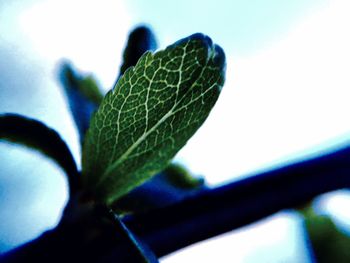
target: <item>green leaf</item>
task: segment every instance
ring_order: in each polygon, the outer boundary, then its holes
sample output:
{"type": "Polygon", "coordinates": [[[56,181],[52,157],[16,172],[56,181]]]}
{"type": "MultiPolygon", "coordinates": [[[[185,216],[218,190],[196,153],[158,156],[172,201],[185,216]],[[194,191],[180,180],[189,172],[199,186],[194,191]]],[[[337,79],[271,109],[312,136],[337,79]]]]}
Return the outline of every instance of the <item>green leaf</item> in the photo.
{"type": "Polygon", "coordinates": [[[166,169],[145,183],[139,186],[126,195],[122,197],[112,204],[112,209],[119,214],[130,214],[143,212],[171,205],[181,201],[186,198],[193,196],[208,189],[202,177],[196,177],[192,175],[182,166],[178,164],[170,164],[166,169]]]}
{"type": "Polygon", "coordinates": [[[114,201],[165,168],[174,156],[203,123],[217,100],[224,82],[225,58],[223,50],[218,46],[213,44],[210,38],[201,34],[195,34],[173,44],[164,50],[155,53],[147,52],[143,55],[134,68],[129,68],[120,79],[114,89],[108,92],[97,112],[93,117],[86,138],[83,149],[83,171],[86,187],[92,191],[97,199],[108,204],[114,201]]]}
{"type": "Polygon", "coordinates": [[[154,51],[157,47],[155,37],[151,30],[145,26],[139,26],[132,31],[128,37],[128,41],[123,54],[123,63],[120,70],[120,75],[124,74],[127,69],[132,66],[135,66],[140,57],[147,51],[154,51]]]}
{"type": "Polygon", "coordinates": [[[312,249],[312,254],[316,262],[323,263],[332,263],[330,262],[345,263],[350,262],[350,237],[344,233],[341,232],[333,221],[332,218],[326,215],[319,215],[314,212],[311,205],[307,210],[301,211],[304,218],[304,225],[310,246],[310,249],[312,249]]]}
{"type": "Polygon", "coordinates": [[[67,62],[63,62],[61,66],[61,70],[60,75],[61,73],[62,82],[64,83],[65,89],[69,90],[72,89],[78,90],[86,99],[98,105],[102,102],[103,96],[101,91],[95,79],[92,75],[83,75],[76,71],[71,64],[67,62]]]}
{"type": "Polygon", "coordinates": [[[165,176],[165,180],[171,185],[172,185],[177,188],[182,189],[194,189],[202,187],[204,184],[204,179],[201,177],[196,177],[192,175],[191,174],[185,167],[179,164],[170,164],[164,171],[165,176]]]}
{"type": "Polygon", "coordinates": [[[68,180],[70,190],[70,194],[77,191],[80,179],[74,159],[67,145],[61,138],[57,132],[44,125],[44,124],[36,120],[31,119],[15,114],[6,114],[4,115],[0,115],[0,141],[5,140],[16,143],[21,144],[39,151],[59,164],[66,173],[68,180]]]}
{"type": "Polygon", "coordinates": [[[82,144],[87,128],[88,129],[92,113],[96,111],[103,98],[103,96],[99,88],[95,79],[90,75],[84,76],[77,72],[70,63],[64,62],[60,67],[59,77],[67,97],[68,102],[75,122],[79,132],[80,140],[82,144]]]}

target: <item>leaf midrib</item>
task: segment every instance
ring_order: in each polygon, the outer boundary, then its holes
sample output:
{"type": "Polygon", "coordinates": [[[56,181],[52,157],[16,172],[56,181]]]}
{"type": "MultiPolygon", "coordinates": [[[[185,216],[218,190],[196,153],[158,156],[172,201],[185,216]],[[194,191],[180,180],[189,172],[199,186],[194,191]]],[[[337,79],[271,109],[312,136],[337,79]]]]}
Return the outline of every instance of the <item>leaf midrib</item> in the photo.
{"type": "Polygon", "coordinates": [[[196,82],[202,75],[207,65],[210,60],[210,57],[208,57],[206,62],[203,66],[201,72],[197,78],[196,81],[193,82],[191,86],[180,100],[178,100],[168,112],[151,128],[141,136],[139,137],[137,141],[130,146],[124,153],[124,154],[119,157],[113,164],[108,167],[100,178],[101,179],[97,182],[97,186],[101,184],[116,167],[121,163],[128,158],[128,157],[136,147],[138,147],[140,143],[144,140],[155,130],[168,118],[174,113],[174,110],[181,102],[186,96],[193,88],[196,83],[196,82]]]}

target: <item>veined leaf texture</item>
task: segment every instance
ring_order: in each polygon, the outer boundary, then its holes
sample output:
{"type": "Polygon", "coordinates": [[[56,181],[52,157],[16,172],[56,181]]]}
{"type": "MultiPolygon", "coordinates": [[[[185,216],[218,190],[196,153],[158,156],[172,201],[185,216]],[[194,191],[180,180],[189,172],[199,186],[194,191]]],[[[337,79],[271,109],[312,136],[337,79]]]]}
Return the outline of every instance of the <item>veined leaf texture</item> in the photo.
{"type": "Polygon", "coordinates": [[[141,57],[135,67],[129,68],[119,80],[114,89],[108,92],[96,113],[93,117],[85,139],[83,151],[83,175],[86,186],[94,193],[96,198],[105,203],[110,204],[166,167],[169,162],[203,123],[217,100],[224,82],[225,66],[225,56],[223,50],[217,45],[213,44],[210,38],[198,33],[178,41],[164,50],[155,53],[147,52],[141,57]]]}

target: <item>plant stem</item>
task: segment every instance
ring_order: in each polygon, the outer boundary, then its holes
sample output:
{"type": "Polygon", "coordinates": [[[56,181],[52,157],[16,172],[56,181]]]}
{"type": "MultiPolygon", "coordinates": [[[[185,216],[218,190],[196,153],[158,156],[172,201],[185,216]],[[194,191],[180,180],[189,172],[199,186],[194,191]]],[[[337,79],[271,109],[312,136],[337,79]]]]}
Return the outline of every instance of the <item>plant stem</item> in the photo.
{"type": "Polygon", "coordinates": [[[86,205],[82,207],[78,204],[81,207],[73,207],[73,211],[66,211],[72,208],[68,205],[65,212],[69,212],[68,217],[64,216],[60,224],[54,229],[44,233],[38,238],[0,256],[0,263],[20,263],[29,262],[44,263],[48,262],[55,263],[67,262],[102,263],[111,263],[118,262],[122,263],[137,262],[158,262],[152,254],[144,250],[146,247],[140,246],[136,246],[136,241],[132,240],[125,227],[116,217],[111,215],[108,209],[103,206],[86,205]],[[153,256],[152,260],[147,261],[142,252],[146,252],[149,257],[153,256]],[[76,213],[73,217],[71,213],[76,213]]]}
{"type": "Polygon", "coordinates": [[[269,171],[235,182],[216,188],[208,190],[174,205],[141,214],[125,217],[123,221],[131,230],[150,246],[156,255],[160,257],[192,244],[221,234],[254,222],[282,210],[299,206],[319,195],[331,191],[348,187],[350,183],[350,146],[322,156],[289,165],[284,167],[269,171]]]}
{"type": "MultiPolygon", "coordinates": [[[[284,209],[292,208],[305,204],[320,194],[350,186],[350,147],[322,156],[266,172],[235,182],[214,189],[204,190],[196,195],[170,206],[131,216],[124,217],[123,222],[131,230],[160,257],[197,242],[210,238],[256,221],[284,209]]],[[[0,262],[70,262],[74,261],[95,262],[113,262],[117,259],[121,262],[138,262],[138,251],[133,248],[127,246],[128,242],[116,231],[116,227],[101,209],[74,207],[75,201],[71,198],[72,207],[67,206],[63,219],[59,226],[36,239],[0,257],[0,262]],[[70,212],[78,214],[73,216],[70,212]]]]}

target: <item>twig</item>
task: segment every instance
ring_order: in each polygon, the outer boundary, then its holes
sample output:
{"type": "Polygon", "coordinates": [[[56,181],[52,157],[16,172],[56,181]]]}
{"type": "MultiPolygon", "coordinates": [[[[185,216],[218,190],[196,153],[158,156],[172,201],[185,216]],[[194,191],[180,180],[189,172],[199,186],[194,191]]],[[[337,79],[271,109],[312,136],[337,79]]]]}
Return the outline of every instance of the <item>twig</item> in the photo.
{"type": "Polygon", "coordinates": [[[259,174],[252,177],[228,184],[224,186],[208,190],[174,205],[145,213],[123,218],[125,224],[137,235],[147,243],[158,257],[160,257],[189,245],[229,231],[251,223],[273,214],[281,210],[295,207],[304,203],[321,194],[338,189],[345,188],[350,185],[350,147],[343,149],[318,157],[259,174]]]}

